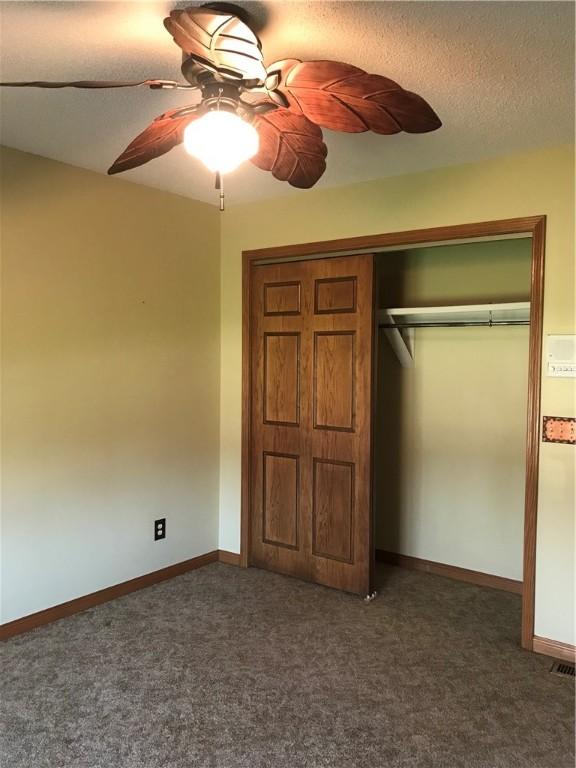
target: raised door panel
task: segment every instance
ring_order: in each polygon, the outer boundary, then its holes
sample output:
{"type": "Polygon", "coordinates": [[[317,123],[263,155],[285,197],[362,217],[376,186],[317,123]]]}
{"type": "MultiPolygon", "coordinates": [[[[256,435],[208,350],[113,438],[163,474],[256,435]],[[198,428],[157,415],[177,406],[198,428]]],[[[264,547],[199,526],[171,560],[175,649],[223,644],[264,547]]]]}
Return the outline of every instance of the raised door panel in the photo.
{"type": "Polygon", "coordinates": [[[352,432],[354,431],[355,411],[355,331],[347,331],[329,332],[314,333],[314,428],[352,432]]]}
{"type": "Polygon", "coordinates": [[[263,509],[262,536],[263,542],[292,549],[299,549],[299,497],[300,493],[299,480],[299,457],[294,455],[265,452],[263,456],[263,509]]]}
{"type": "Polygon", "coordinates": [[[299,425],[300,377],[299,373],[300,359],[300,333],[264,333],[264,365],[263,384],[264,394],[263,398],[264,406],[263,420],[265,424],[288,425],[299,425]]]}
{"type": "Polygon", "coordinates": [[[356,312],[356,288],[357,282],[356,277],[341,277],[337,278],[327,278],[315,280],[315,314],[321,314],[350,313],[356,312]]]}
{"type": "Polygon", "coordinates": [[[347,563],[354,563],[354,501],[355,497],[354,478],[354,465],[349,462],[333,461],[315,458],[313,472],[313,545],[312,550],[314,555],[347,563]]]}
{"type": "Polygon", "coordinates": [[[296,315],[300,313],[301,305],[301,283],[298,281],[288,282],[264,283],[264,316],[296,315]]]}

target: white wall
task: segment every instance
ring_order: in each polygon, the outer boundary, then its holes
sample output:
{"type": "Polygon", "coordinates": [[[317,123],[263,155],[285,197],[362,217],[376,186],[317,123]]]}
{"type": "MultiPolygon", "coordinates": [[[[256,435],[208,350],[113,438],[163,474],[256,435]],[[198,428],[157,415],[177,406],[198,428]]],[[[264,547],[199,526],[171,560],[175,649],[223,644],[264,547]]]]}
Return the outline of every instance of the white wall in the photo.
{"type": "Polygon", "coordinates": [[[12,150],[2,150],[1,244],[2,266],[2,619],[3,623],[195,556],[217,549],[219,457],[219,217],[215,207],[12,150]],[[153,542],[153,520],[167,518],[167,538],[153,542]]]}

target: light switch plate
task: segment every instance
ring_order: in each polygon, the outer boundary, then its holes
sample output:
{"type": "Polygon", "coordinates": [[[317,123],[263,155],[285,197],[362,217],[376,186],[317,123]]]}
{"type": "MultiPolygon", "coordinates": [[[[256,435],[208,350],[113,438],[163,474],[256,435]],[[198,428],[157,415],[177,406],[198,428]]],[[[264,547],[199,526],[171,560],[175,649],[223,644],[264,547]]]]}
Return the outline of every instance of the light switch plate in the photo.
{"type": "Polygon", "coordinates": [[[547,340],[546,358],[547,360],[547,376],[554,377],[572,378],[576,377],[576,335],[564,334],[562,335],[548,335],[547,340]]]}

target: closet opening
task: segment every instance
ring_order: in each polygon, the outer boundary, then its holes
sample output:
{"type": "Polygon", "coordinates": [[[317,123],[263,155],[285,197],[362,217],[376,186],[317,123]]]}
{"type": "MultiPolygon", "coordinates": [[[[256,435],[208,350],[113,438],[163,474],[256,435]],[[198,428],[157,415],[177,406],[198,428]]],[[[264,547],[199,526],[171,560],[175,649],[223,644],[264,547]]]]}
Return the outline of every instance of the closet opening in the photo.
{"type": "MultiPolygon", "coordinates": [[[[508,634],[528,651],[535,648],[534,622],[545,230],[544,215],[264,248],[243,252],[241,562],[372,598],[399,601],[409,610],[405,589],[394,592],[392,573],[406,581],[415,577],[443,586],[432,599],[439,612],[459,610],[448,592],[451,585],[461,595],[474,594],[464,580],[487,588],[482,623],[470,632],[483,632],[497,616],[485,607],[503,595],[522,629],[508,634]],[[449,577],[436,580],[417,570],[449,577]]],[[[408,586],[408,593],[422,601],[424,593],[408,586]]]]}
{"type": "Polygon", "coordinates": [[[520,633],[523,568],[526,455],[526,417],[528,398],[532,240],[528,237],[521,238],[416,247],[378,254],[375,263],[376,288],[375,391],[373,500],[374,506],[375,588],[385,595],[398,579],[412,579],[414,591],[434,592],[437,610],[449,616],[456,603],[470,597],[470,591],[442,580],[398,573],[394,566],[514,593],[515,597],[493,596],[494,611],[515,611],[520,633]]]}

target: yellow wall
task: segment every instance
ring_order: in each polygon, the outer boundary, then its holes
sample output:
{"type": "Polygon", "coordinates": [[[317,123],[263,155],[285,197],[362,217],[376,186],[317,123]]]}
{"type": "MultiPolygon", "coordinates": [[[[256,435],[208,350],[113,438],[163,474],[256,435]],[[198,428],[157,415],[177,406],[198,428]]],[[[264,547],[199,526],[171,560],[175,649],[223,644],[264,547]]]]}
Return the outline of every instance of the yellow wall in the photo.
{"type": "Polygon", "coordinates": [[[406,307],[461,304],[507,301],[530,301],[530,276],[531,238],[510,238],[492,242],[481,242],[416,248],[382,254],[377,258],[378,280],[378,300],[381,307],[406,307]]]}
{"type": "MultiPolygon", "coordinates": [[[[413,367],[402,367],[383,330],[379,331],[378,378],[375,429],[375,541],[380,549],[518,580],[522,579],[528,352],[528,327],[499,327],[487,328],[426,328],[413,331],[413,367]]],[[[406,250],[402,253],[384,253],[377,257],[380,307],[423,306],[529,300],[532,243],[530,238],[406,250]]]]}
{"type": "Polygon", "coordinates": [[[2,399],[3,484],[2,503],[2,621],[7,621],[217,548],[218,513],[219,295],[218,211],[205,204],[16,151],[1,150],[1,215],[3,384],[2,399]],[[153,542],[153,519],[167,517],[167,540],[153,542]]]}
{"type": "MultiPolygon", "coordinates": [[[[574,333],[574,239],[573,148],[558,147],[527,154],[334,189],[304,192],[291,197],[231,208],[222,217],[210,206],[10,150],[1,152],[3,369],[2,620],[8,620],[217,547],[219,470],[220,547],[238,552],[240,525],[241,320],[241,253],[242,249],[545,213],[548,219],[544,333],[574,333]],[[152,520],[164,516],[168,519],[168,540],[154,544],[151,534],[152,520]],[[220,417],[220,465],[217,459],[220,417]]],[[[536,634],[573,643],[573,447],[545,444],[541,446],[536,605],[536,634]]],[[[543,414],[574,415],[574,381],[543,378],[543,414]]]]}
{"type": "MultiPolygon", "coordinates": [[[[472,164],[326,190],[315,190],[281,199],[234,207],[223,215],[221,241],[221,322],[220,547],[239,551],[240,515],[241,340],[241,250],[302,242],[540,214],[548,215],[545,294],[544,333],[574,333],[574,147],[564,146],[472,164]]],[[[536,634],[566,642],[574,642],[574,523],[573,508],[575,452],[572,446],[542,444],[541,451],[538,523],[536,607],[536,634]]],[[[575,415],[573,380],[543,378],[542,414],[575,415]]]]}

